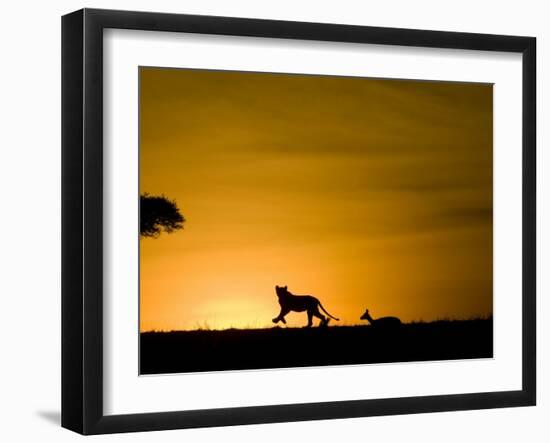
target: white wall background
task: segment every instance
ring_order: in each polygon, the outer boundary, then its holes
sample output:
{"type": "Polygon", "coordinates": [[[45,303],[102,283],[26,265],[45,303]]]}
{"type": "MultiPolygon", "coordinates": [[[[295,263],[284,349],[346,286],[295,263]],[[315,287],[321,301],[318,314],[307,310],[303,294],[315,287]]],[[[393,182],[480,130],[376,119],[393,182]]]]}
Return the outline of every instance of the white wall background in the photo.
{"type": "Polygon", "coordinates": [[[400,416],[148,433],[94,437],[94,441],[168,442],[177,441],[271,442],[308,440],[327,442],[345,438],[369,441],[447,442],[480,441],[510,442],[514,441],[547,442],[550,436],[550,385],[544,375],[550,371],[550,353],[548,349],[549,325],[541,323],[550,311],[545,296],[550,289],[549,235],[539,229],[550,221],[549,180],[542,175],[550,174],[550,157],[543,152],[545,125],[550,119],[550,95],[542,80],[550,75],[550,44],[549,11],[544,2],[534,0],[512,1],[472,1],[448,2],[425,0],[376,2],[344,0],[326,3],[302,0],[261,2],[252,0],[150,1],[139,0],[81,1],[53,0],[49,2],[13,1],[3,3],[0,45],[0,188],[2,192],[0,226],[3,237],[0,246],[0,295],[3,301],[0,324],[0,438],[4,441],[46,441],[67,442],[85,438],[59,427],[60,403],[60,15],[84,7],[125,9],[341,23],[536,36],[538,41],[539,245],[538,407],[400,416]]]}

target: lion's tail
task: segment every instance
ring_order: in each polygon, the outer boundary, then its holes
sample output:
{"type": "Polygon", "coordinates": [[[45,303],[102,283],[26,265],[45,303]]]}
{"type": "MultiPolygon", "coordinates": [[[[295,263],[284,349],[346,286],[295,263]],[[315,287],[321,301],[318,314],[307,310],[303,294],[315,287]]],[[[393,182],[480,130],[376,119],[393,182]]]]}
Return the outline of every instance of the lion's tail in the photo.
{"type": "Polygon", "coordinates": [[[337,321],[339,321],[339,319],[333,316],[327,311],[325,309],[321,303],[320,301],[319,304],[319,305],[324,312],[326,314],[333,319],[337,321]]]}

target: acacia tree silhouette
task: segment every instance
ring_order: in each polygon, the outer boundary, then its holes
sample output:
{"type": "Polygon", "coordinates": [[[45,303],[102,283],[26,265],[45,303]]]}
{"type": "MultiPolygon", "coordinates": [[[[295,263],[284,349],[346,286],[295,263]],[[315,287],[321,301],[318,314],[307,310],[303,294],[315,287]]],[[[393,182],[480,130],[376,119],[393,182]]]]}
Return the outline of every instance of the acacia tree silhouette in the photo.
{"type": "Polygon", "coordinates": [[[140,195],[140,235],[143,237],[158,237],[163,230],[168,233],[172,233],[176,230],[182,229],[185,219],[174,201],[170,200],[164,196],[152,196],[147,193],[140,195]]]}

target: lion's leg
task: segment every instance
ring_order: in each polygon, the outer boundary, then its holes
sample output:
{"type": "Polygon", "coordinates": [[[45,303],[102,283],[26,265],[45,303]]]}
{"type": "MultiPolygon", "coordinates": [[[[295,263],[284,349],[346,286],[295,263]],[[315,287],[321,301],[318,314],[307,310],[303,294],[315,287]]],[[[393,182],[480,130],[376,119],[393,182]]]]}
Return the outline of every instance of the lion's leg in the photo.
{"type": "Polygon", "coordinates": [[[272,322],[276,324],[277,323],[280,321],[282,321],[285,325],[286,323],[286,321],[284,317],[290,312],[289,310],[281,308],[280,314],[275,318],[272,319],[272,322]]]}
{"type": "Polygon", "coordinates": [[[317,307],[312,313],[312,315],[313,315],[321,320],[319,326],[326,326],[328,323],[328,318],[325,318],[319,311],[317,307]]]}
{"type": "Polygon", "coordinates": [[[312,325],[313,312],[309,310],[307,311],[308,319],[308,323],[306,327],[311,327],[312,325]]]}

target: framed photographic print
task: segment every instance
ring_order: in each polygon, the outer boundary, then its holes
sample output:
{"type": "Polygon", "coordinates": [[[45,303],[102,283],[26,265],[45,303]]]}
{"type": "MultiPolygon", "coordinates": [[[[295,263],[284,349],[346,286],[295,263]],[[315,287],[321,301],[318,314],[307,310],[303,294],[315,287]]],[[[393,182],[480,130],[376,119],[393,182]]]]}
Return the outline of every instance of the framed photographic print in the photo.
{"type": "Polygon", "coordinates": [[[84,9],[62,17],[62,221],[62,426],[84,434],[92,434],[535,405],[536,395],[535,47],[535,38],[250,19],[84,9]]]}

